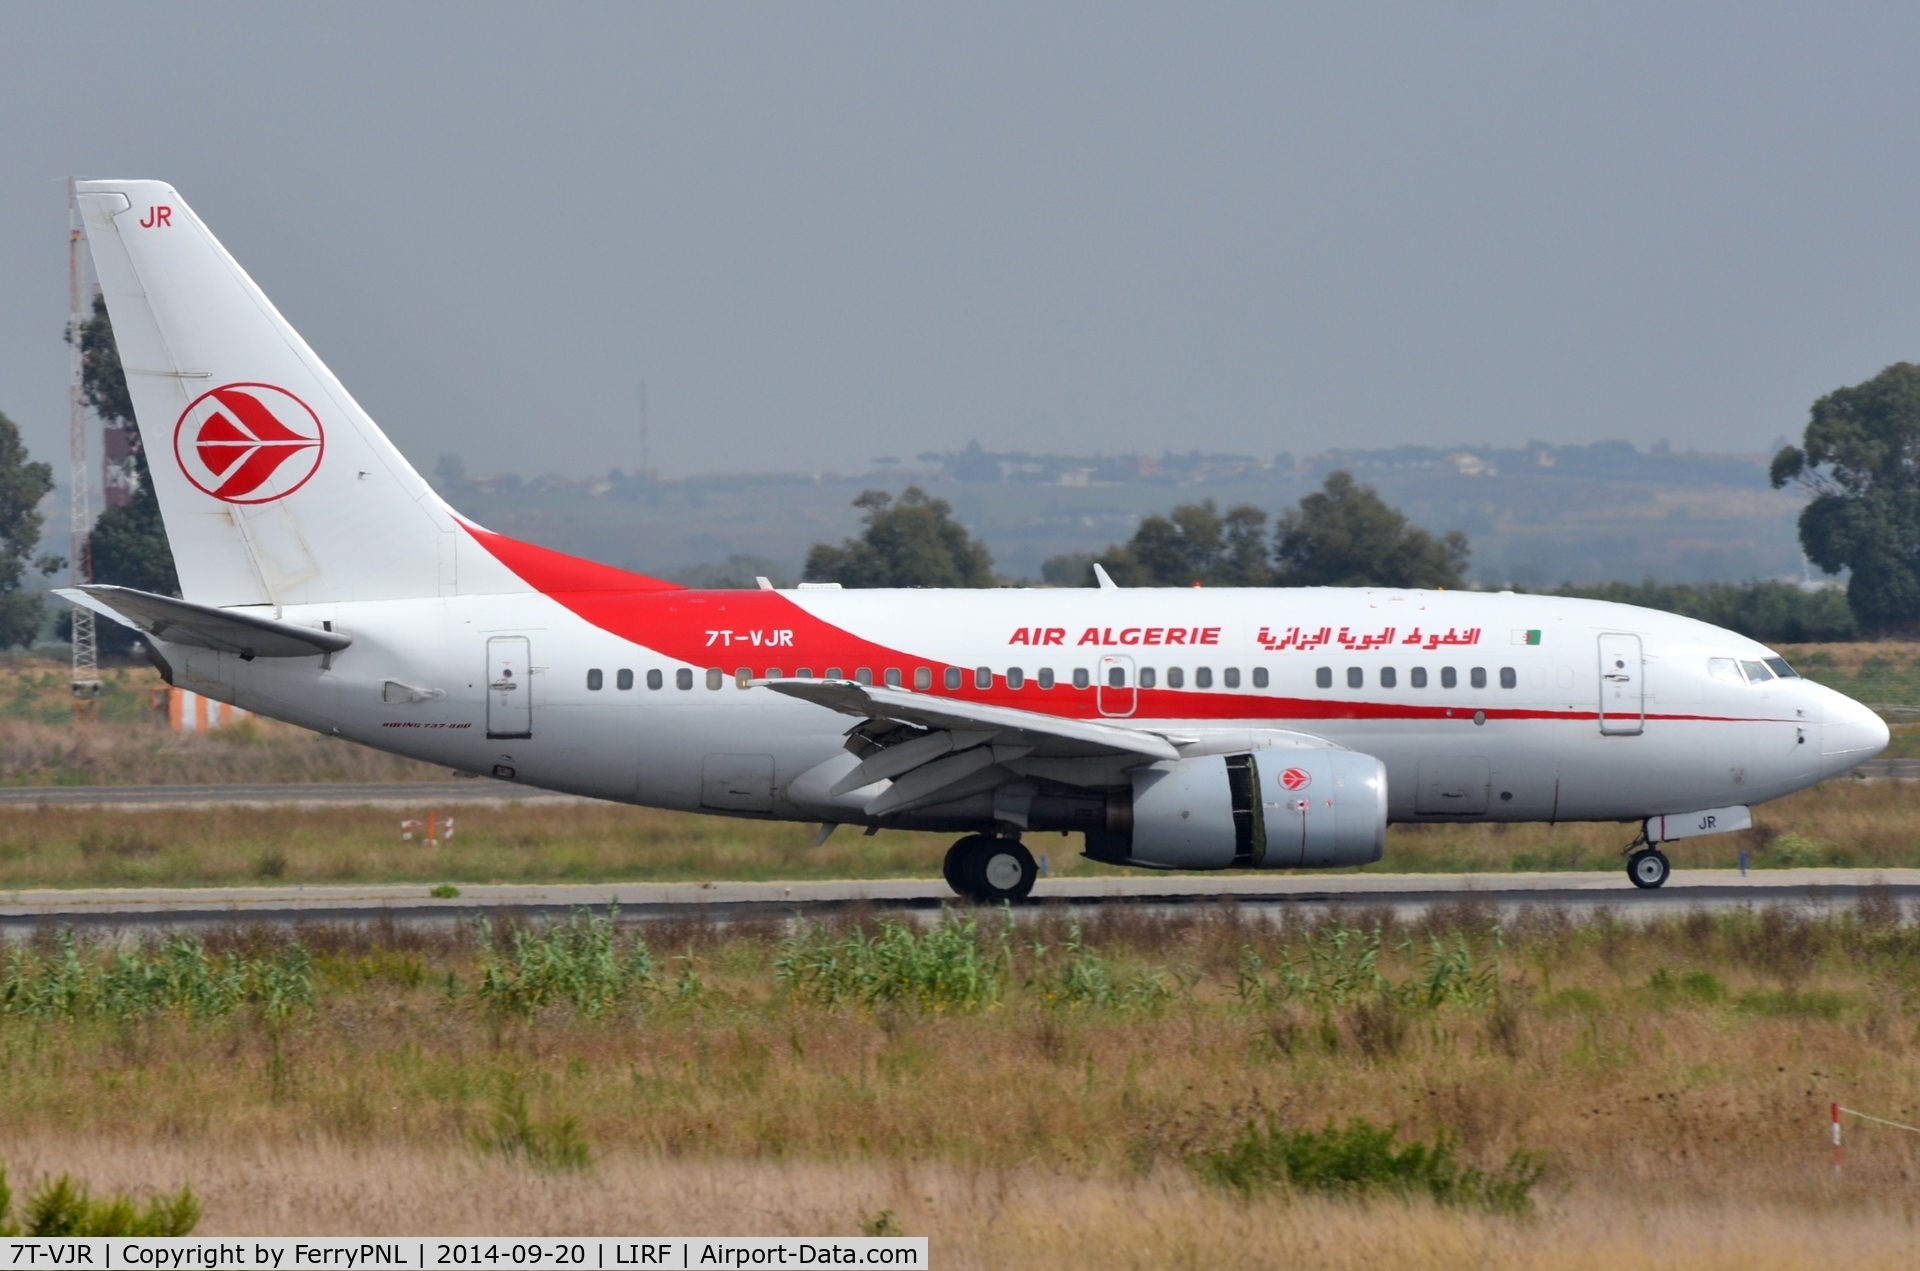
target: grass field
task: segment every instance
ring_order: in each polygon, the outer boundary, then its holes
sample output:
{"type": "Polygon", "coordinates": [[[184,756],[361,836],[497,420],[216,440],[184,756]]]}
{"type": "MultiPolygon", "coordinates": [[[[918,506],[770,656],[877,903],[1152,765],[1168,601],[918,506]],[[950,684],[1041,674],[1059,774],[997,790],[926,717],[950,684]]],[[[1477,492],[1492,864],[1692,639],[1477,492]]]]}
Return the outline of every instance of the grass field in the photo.
{"type": "MultiPolygon", "coordinates": [[[[22,805],[0,814],[0,892],[35,887],[232,885],[252,883],[658,881],[935,877],[953,836],[890,831],[867,837],[845,828],[816,848],[816,827],[681,814],[585,800],[557,805],[435,808],[425,800],[410,810],[326,806],[306,809],[169,808],[141,811],[22,805]],[[430,811],[454,816],[455,836],[441,845],[401,841],[401,819],[424,820],[430,811]]],[[[1755,869],[1813,866],[1920,867],[1920,836],[1914,833],[1914,784],[1842,779],[1757,808],[1753,831],[1677,842],[1667,848],[1677,868],[1735,868],[1743,848],[1755,869]]],[[[1619,869],[1631,827],[1604,823],[1551,826],[1448,825],[1391,827],[1385,858],[1362,872],[1484,872],[1619,869]]],[[[1031,835],[1027,843],[1057,877],[1126,873],[1084,859],[1078,836],[1031,835]]]]}
{"type": "Polygon", "coordinates": [[[297,953],[262,932],[218,932],[203,949],[64,949],[52,934],[0,966],[0,1152],[19,1186],[67,1170],[105,1188],[194,1188],[207,1205],[202,1233],[415,1230],[458,1232],[856,1232],[883,1220],[907,1234],[931,1234],[941,1266],[1896,1266],[1920,1254],[1911,1189],[1920,1168],[1920,1136],[1855,1123],[1839,1174],[1824,1137],[1830,1100],[1911,1124],[1920,1116],[1920,931],[1883,897],[1850,911],[1693,914],[1636,926],[1536,910],[1494,928],[1490,911],[1463,904],[1408,926],[1368,912],[1269,923],[1230,909],[1165,917],[1110,910],[1078,932],[1053,914],[979,915],[917,937],[852,923],[792,935],[772,927],[646,926],[647,946],[603,923],[547,934],[308,930],[297,953]],[[1257,1125],[1313,1129],[1358,1118],[1395,1127],[1403,1142],[1447,1140],[1465,1166],[1492,1171],[1522,1152],[1545,1168],[1525,1213],[1284,1179],[1246,1192],[1215,1184],[1202,1164],[1257,1125]]]}

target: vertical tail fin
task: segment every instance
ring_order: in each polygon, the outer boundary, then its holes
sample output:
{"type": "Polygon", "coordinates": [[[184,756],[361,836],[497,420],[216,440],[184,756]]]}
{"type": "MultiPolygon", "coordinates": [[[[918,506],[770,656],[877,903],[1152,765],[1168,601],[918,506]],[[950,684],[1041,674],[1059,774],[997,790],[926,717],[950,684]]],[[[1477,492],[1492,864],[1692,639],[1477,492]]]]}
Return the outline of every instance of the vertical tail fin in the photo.
{"type": "Polygon", "coordinates": [[[78,197],[185,599],[212,605],[279,605],[454,595],[462,557],[487,590],[520,589],[485,552],[170,186],[152,181],[87,181],[77,184],[78,197]]]}

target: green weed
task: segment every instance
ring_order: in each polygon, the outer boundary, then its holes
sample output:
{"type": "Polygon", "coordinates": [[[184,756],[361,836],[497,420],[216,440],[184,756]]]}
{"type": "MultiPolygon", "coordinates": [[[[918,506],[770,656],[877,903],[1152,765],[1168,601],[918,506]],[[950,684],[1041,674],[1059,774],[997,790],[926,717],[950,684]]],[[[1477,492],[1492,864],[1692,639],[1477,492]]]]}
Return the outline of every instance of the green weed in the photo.
{"type": "Polygon", "coordinates": [[[1130,973],[1116,969],[1109,958],[1085,944],[1079,922],[1074,920],[1057,958],[1049,958],[1050,949],[1036,943],[1033,949],[1034,971],[1026,985],[1045,1005],[1130,1010],[1161,1008],[1173,995],[1173,987],[1165,971],[1130,973]]]}
{"type": "Polygon", "coordinates": [[[1008,975],[1007,924],[996,943],[983,936],[972,913],[963,917],[950,912],[924,932],[906,924],[884,919],[872,935],[857,930],[839,939],[805,923],[798,923],[781,943],[774,964],[778,981],[791,996],[829,1006],[851,1001],[870,1006],[893,1002],[910,1003],[931,1011],[980,1008],[1000,999],[1008,975]]]}
{"type": "Polygon", "coordinates": [[[529,1113],[525,1092],[510,1085],[503,1093],[486,1129],[479,1133],[476,1140],[482,1149],[524,1162],[539,1170],[582,1170],[589,1166],[591,1159],[590,1149],[573,1116],[536,1122],[529,1113]]]}
{"type": "Polygon", "coordinates": [[[158,946],[80,942],[67,930],[50,956],[25,948],[13,950],[0,970],[0,1014],[41,1018],[102,1016],[125,1019],[172,1010],[200,1017],[224,1016],[249,1003],[258,1003],[269,1020],[278,1023],[315,998],[311,959],[298,943],[286,945],[269,957],[255,958],[240,954],[210,955],[197,935],[177,933],[158,946]]]}
{"type": "Polygon", "coordinates": [[[1544,1174],[1544,1167],[1528,1153],[1515,1152],[1497,1173],[1462,1167],[1447,1136],[1395,1148],[1396,1129],[1356,1118],[1343,1128],[1330,1124],[1323,1130],[1282,1130],[1271,1117],[1264,1128],[1250,1123],[1226,1150],[1203,1154],[1191,1163],[1206,1181],[1249,1195],[1275,1186],[1340,1195],[1425,1194],[1440,1204],[1474,1206],[1512,1214],[1532,1212],[1531,1192],[1544,1174]]]}
{"type": "Polygon", "coordinates": [[[481,963],[477,997],[493,1008],[531,1018],[548,1005],[567,1002],[580,1014],[597,1018],[616,1005],[655,987],[653,958],[643,938],[621,936],[616,928],[617,909],[610,908],[606,917],[577,912],[568,921],[539,930],[515,929],[505,949],[496,945],[491,934],[483,928],[481,963]]]}
{"type": "Polygon", "coordinates": [[[186,1236],[193,1231],[202,1215],[201,1205],[188,1186],[173,1194],[154,1197],[141,1207],[127,1196],[117,1194],[103,1199],[92,1198],[87,1188],[64,1174],[42,1185],[26,1200],[24,1225],[12,1220],[12,1197],[4,1167],[0,1167],[0,1237],[186,1236]]]}

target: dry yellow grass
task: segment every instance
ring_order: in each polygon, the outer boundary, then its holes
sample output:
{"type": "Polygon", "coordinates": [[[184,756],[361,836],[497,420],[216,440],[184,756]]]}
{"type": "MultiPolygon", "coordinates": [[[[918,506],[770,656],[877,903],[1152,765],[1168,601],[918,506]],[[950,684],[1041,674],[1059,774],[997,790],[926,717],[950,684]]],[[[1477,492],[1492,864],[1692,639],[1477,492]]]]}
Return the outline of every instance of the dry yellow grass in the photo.
{"type": "Polygon", "coordinates": [[[198,1235],[849,1234],[890,1209],[904,1233],[929,1236],[932,1265],[945,1269],[1045,1266],[1065,1268],[1268,1267],[1320,1271],[1427,1268],[1437,1271],[1638,1271],[1659,1268],[1748,1271],[1800,1268],[1905,1268],[1920,1256],[1920,1236],[1900,1203],[1825,1213],[1728,1201],[1676,1204],[1652,1194],[1636,1201],[1575,1190],[1535,1221],[1519,1221],[1399,1202],[1348,1204],[1310,1199],[1245,1203],[1202,1188],[1177,1170],[1131,1179],[1079,1177],[1046,1168],[967,1169],[944,1166],[762,1161],[696,1161],[633,1155],[606,1158],[588,1175],[557,1177],[435,1148],[353,1147],[327,1141],[289,1145],[250,1140],[190,1144],[162,1138],[0,1134],[0,1151],[26,1180],[76,1170],[100,1188],[143,1190],[160,1181],[191,1180],[208,1209],[198,1235]]]}
{"type": "Polygon", "coordinates": [[[46,723],[0,719],[0,786],[132,785],[446,780],[450,769],[395,756],[271,720],[255,719],[211,733],[179,733],[142,723],[46,723]]]}

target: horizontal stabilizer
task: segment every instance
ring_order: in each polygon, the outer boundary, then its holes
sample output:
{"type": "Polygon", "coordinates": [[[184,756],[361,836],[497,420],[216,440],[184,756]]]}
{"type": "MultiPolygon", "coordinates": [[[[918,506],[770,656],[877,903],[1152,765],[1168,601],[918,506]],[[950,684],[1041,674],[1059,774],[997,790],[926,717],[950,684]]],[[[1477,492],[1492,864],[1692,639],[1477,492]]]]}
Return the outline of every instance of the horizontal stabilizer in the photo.
{"type": "Polygon", "coordinates": [[[107,585],[85,585],[54,592],[63,598],[107,616],[162,641],[234,654],[249,660],[255,657],[308,657],[338,652],[350,646],[350,638],[339,633],[291,624],[248,613],[216,608],[129,588],[107,585]]]}

